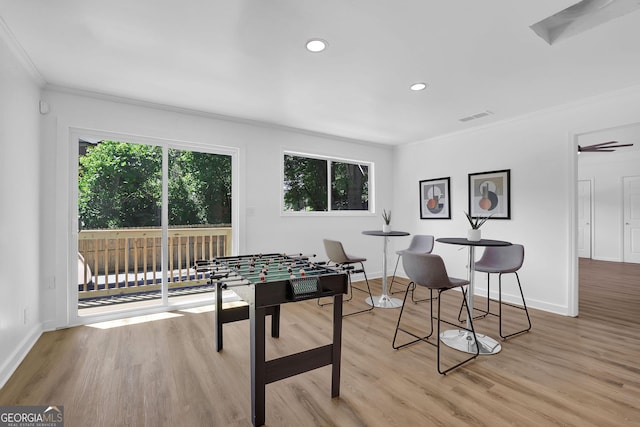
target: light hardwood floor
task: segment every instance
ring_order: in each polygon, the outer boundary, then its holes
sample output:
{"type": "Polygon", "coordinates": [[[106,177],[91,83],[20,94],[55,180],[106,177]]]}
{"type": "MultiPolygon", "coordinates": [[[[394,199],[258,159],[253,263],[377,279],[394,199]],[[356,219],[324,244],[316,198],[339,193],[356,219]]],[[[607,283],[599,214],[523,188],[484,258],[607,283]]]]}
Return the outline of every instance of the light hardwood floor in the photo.
{"type": "MultiPolygon", "coordinates": [[[[267,386],[267,426],[536,426],[640,426],[640,265],[580,260],[580,317],[572,318],[531,310],[533,331],[504,342],[502,352],[492,356],[483,356],[443,377],[435,371],[436,349],[423,343],[393,351],[391,342],[399,309],[380,310],[344,319],[341,396],[331,400],[329,366],[267,386]]],[[[248,321],[225,326],[225,350],[218,354],[214,349],[213,312],[196,314],[177,312],[181,317],[103,330],[85,326],[45,333],[0,393],[0,405],[64,405],[66,426],[250,426],[248,321]]],[[[282,306],[281,338],[267,338],[267,359],[331,342],[331,307],[321,308],[311,301],[282,306]]],[[[426,304],[409,305],[409,320],[426,321],[426,304]]],[[[477,329],[497,337],[496,319],[476,321],[477,329]]],[[[457,312],[460,297],[454,293],[442,299],[448,314],[457,312]]],[[[444,353],[445,363],[461,354],[451,350],[444,353]]],[[[525,293],[536,283],[523,283],[525,293]]],[[[380,281],[372,281],[379,291],[380,281]]]]}

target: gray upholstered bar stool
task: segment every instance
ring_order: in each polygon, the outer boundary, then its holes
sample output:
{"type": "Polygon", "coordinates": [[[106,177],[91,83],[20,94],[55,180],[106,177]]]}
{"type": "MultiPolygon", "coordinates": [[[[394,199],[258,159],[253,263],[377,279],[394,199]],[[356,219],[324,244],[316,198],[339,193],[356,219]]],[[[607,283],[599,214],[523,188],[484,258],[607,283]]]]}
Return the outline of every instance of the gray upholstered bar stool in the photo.
{"type": "MultiPolygon", "coordinates": [[[[434,236],[430,235],[414,235],[410,243],[409,247],[403,250],[396,251],[397,259],[391,283],[389,287],[389,293],[393,295],[392,288],[394,283],[399,262],[401,257],[406,253],[431,253],[433,249],[434,245],[434,236]]],[[[413,298],[415,297],[412,292],[412,302],[419,302],[413,298]]],[[[401,292],[400,290],[395,293],[401,292]]]]}
{"type": "MultiPolygon", "coordinates": [[[[368,293],[369,297],[373,300],[367,276],[364,267],[365,258],[349,255],[345,251],[341,242],[327,239],[323,239],[326,254],[329,261],[329,265],[333,264],[342,270],[347,273],[349,282],[349,297],[342,302],[349,302],[353,297],[353,289],[366,293],[368,293]],[[364,273],[367,290],[353,286],[351,279],[351,275],[355,273],[364,273]],[[361,268],[357,269],[352,264],[359,264],[361,268]]],[[[344,314],[343,317],[361,313],[373,310],[374,306],[368,306],[368,308],[350,313],[344,314]]],[[[323,306],[333,303],[321,303],[318,299],[318,305],[323,306]]]]}
{"type": "MultiPolygon", "coordinates": [[[[474,308],[482,313],[478,318],[482,318],[488,315],[498,316],[499,320],[499,334],[504,339],[529,331],[531,328],[531,323],[518,274],[518,270],[522,267],[524,259],[524,245],[516,244],[507,246],[486,247],[480,260],[476,261],[474,265],[474,271],[487,273],[487,302],[486,309],[474,308]],[[525,313],[528,326],[526,328],[505,335],[503,332],[503,317],[502,308],[503,304],[523,310],[525,313]],[[502,274],[514,273],[516,278],[522,301],[522,306],[508,303],[502,301],[502,274]],[[499,279],[498,300],[498,313],[491,312],[490,307],[491,301],[489,297],[490,291],[490,276],[492,273],[497,274],[499,279]]],[[[462,314],[462,306],[459,313],[459,320],[462,314]]]]}
{"type": "MultiPolygon", "coordinates": [[[[393,349],[399,349],[421,341],[437,347],[437,369],[440,374],[444,374],[479,356],[479,348],[472,320],[468,321],[469,329],[463,328],[467,335],[468,349],[471,356],[442,371],[440,360],[440,348],[441,344],[440,335],[440,326],[442,322],[460,328],[457,324],[441,319],[441,296],[444,291],[460,287],[464,298],[466,294],[464,286],[469,284],[468,280],[453,278],[448,276],[443,260],[440,256],[433,254],[422,254],[406,253],[402,256],[404,269],[411,281],[406,289],[403,304],[398,319],[392,345],[393,349]],[[426,336],[421,336],[401,327],[401,322],[409,292],[414,290],[416,286],[422,286],[429,289],[431,295],[429,316],[430,324],[430,330],[426,336]],[[433,319],[433,311],[434,299],[437,300],[437,330],[434,338],[435,343],[428,339],[434,334],[433,319]],[[396,344],[399,330],[415,339],[402,344],[396,344]],[[433,295],[434,291],[438,294],[436,299],[433,295]]],[[[469,308],[465,305],[469,319],[471,316],[469,308]]]]}

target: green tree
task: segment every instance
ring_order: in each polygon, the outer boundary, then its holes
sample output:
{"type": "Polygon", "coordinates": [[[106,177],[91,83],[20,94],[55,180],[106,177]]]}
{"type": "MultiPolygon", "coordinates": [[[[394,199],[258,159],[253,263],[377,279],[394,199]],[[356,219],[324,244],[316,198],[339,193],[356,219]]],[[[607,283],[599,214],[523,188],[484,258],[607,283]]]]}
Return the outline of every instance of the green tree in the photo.
{"type": "MultiPolygon", "coordinates": [[[[86,154],[80,157],[79,178],[79,216],[82,227],[95,229],[152,226],[159,226],[161,221],[162,179],[162,147],[111,141],[103,141],[95,146],[88,147],[86,154]]],[[[231,156],[171,149],[169,153],[168,209],[170,225],[231,224],[231,156]]]]}
{"type": "Polygon", "coordinates": [[[368,167],[365,165],[337,162],[332,162],[331,166],[332,180],[332,191],[331,204],[333,210],[368,210],[368,167]]]}
{"type": "Polygon", "coordinates": [[[284,163],[285,209],[297,211],[327,211],[327,161],[323,160],[291,155],[285,155],[284,163]]]}
{"type": "Polygon", "coordinates": [[[169,221],[171,225],[204,224],[231,224],[231,156],[198,152],[177,150],[171,149],[169,153],[169,171],[170,175],[169,188],[169,221]]]}
{"type": "Polygon", "coordinates": [[[112,228],[150,226],[160,226],[161,167],[162,157],[161,147],[112,141],[104,141],[97,145],[87,148],[87,154],[79,158],[79,217],[83,228],[112,228]]]}
{"type": "Polygon", "coordinates": [[[330,166],[331,210],[368,210],[369,167],[365,164],[349,163],[330,160],[324,160],[294,155],[284,154],[284,194],[285,210],[300,211],[328,211],[328,194],[327,171],[330,166]]]}
{"type": "Polygon", "coordinates": [[[169,152],[169,178],[168,185],[169,203],[168,207],[169,225],[188,225],[201,224],[201,218],[198,197],[196,187],[192,173],[190,172],[189,157],[190,152],[171,149],[169,152]]]}

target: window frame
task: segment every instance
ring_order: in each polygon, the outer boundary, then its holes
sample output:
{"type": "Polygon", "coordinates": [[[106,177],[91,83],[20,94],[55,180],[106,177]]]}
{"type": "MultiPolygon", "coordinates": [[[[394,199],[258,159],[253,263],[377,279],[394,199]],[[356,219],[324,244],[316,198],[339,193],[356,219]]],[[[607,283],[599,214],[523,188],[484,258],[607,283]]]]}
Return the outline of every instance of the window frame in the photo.
{"type": "Polygon", "coordinates": [[[283,149],[281,153],[280,173],[280,216],[304,216],[309,217],[318,216],[322,217],[331,216],[353,216],[364,217],[375,216],[375,163],[371,161],[358,160],[342,157],[318,154],[293,150],[283,149]],[[287,155],[327,161],[327,211],[291,211],[285,210],[285,157],[287,155]],[[346,163],[360,165],[368,167],[368,210],[333,210],[331,204],[332,181],[331,174],[331,162],[346,163]]]}

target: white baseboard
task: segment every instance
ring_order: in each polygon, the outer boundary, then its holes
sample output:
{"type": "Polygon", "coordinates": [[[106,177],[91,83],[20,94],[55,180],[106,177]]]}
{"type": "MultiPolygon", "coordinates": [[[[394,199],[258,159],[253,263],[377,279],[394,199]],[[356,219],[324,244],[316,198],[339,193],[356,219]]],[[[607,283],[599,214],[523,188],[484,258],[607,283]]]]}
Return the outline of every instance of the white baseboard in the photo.
{"type": "Polygon", "coordinates": [[[592,257],[592,259],[600,261],[617,262],[623,262],[622,260],[618,258],[604,257],[595,257],[596,256],[592,257]]]}
{"type": "Polygon", "coordinates": [[[35,344],[43,332],[42,325],[39,323],[34,325],[8,359],[0,367],[0,389],[3,387],[35,344]]]}
{"type": "MultiPolygon", "coordinates": [[[[547,302],[530,298],[525,295],[527,308],[531,309],[535,309],[565,316],[569,316],[569,310],[568,306],[563,306],[555,304],[551,304],[547,302]]],[[[522,305],[522,301],[519,294],[508,294],[503,291],[502,298],[503,302],[518,305],[522,305]]],[[[475,295],[486,297],[486,287],[484,288],[475,288],[475,295]]],[[[490,294],[490,298],[497,301],[498,299],[498,292],[493,290],[490,294]]]]}
{"type": "MultiPolygon", "coordinates": [[[[535,309],[565,316],[570,316],[568,306],[563,306],[549,303],[545,301],[531,299],[525,295],[527,308],[535,309]]],[[[508,294],[503,292],[502,298],[504,302],[520,305],[522,304],[520,295],[516,294],[508,294]]],[[[486,297],[487,294],[486,283],[484,287],[480,286],[476,283],[474,295],[482,297],[486,297]]],[[[492,286],[492,291],[490,294],[490,298],[494,300],[498,300],[498,294],[497,290],[494,291],[492,286]]],[[[378,274],[369,275],[369,278],[377,278],[381,277],[381,272],[376,273],[378,274]]],[[[397,276],[409,280],[402,273],[397,276]]],[[[457,288],[456,291],[460,291],[457,288]]]]}
{"type": "MultiPolygon", "coordinates": [[[[380,271],[366,271],[367,278],[370,279],[381,279],[382,277],[382,272],[380,271]]],[[[352,281],[356,282],[357,281],[364,281],[364,274],[360,273],[358,273],[352,275],[352,281]]]]}

